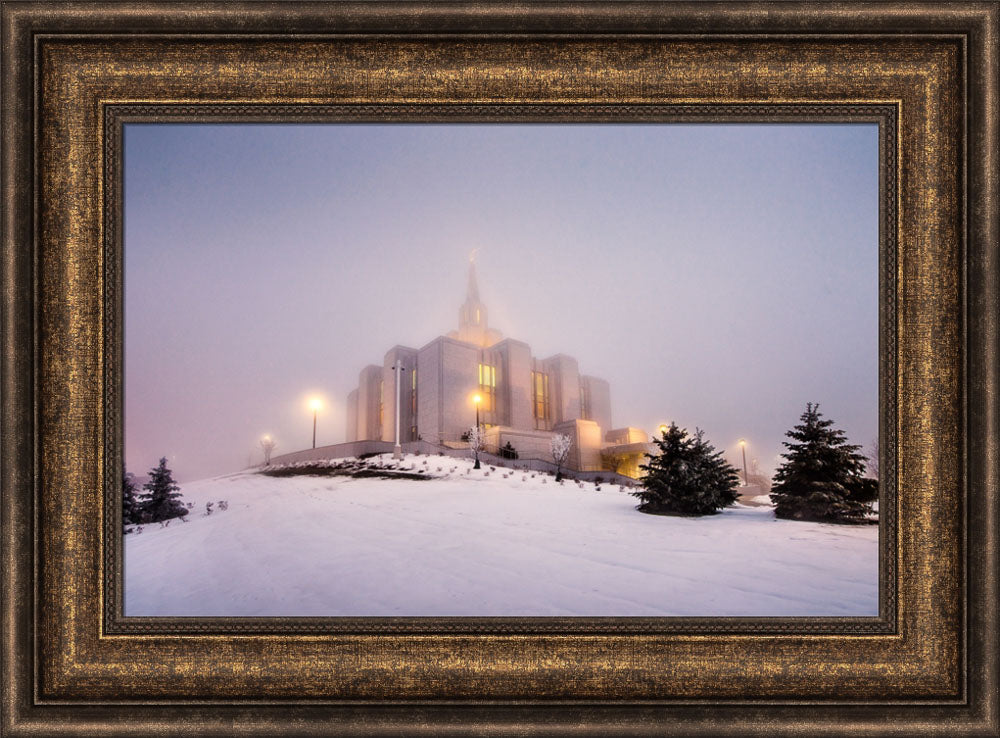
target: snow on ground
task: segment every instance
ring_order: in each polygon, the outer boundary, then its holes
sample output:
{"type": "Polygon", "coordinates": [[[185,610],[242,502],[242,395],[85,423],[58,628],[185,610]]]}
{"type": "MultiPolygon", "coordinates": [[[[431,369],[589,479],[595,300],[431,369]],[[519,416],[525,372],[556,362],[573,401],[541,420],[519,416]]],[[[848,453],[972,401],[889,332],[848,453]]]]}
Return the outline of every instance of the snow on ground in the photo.
{"type": "Polygon", "coordinates": [[[771,507],[737,505],[714,517],[690,518],[645,515],[634,510],[637,501],[617,486],[553,482],[552,476],[503,469],[471,471],[471,460],[407,456],[402,462],[443,476],[426,481],[315,476],[271,477],[245,472],[182,485],[183,500],[196,503],[186,522],[148,525],[125,538],[125,614],[138,616],[877,616],[878,526],[844,526],[776,520],[771,507]],[[229,510],[203,514],[206,501],[228,500],[229,510]]]}

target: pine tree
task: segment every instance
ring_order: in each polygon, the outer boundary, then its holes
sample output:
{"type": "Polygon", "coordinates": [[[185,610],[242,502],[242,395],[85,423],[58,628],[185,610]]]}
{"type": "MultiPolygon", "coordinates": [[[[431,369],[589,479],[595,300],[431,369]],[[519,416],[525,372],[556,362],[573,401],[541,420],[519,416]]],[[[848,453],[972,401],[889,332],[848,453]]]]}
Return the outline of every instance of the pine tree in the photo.
{"type": "Polygon", "coordinates": [[[123,483],[122,486],[122,522],[124,526],[141,523],[142,519],[140,507],[140,503],[137,496],[138,488],[134,475],[126,471],[123,463],[122,476],[123,483]]]}
{"type": "Polygon", "coordinates": [[[142,509],[144,522],[158,522],[188,515],[188,509],[178,500],[181,496],[178,485],[173,481],[171,472],[166,465],[166,457],[160,459],[159,465],[150,471],[150,479],[142,488],[148,491],[143,496],[142,509]]]}
{"type": "Polygon", "coordinates": [[[819,404],[809,403],[800,418],[801,423],[785,434],[794,441],[783,443],[789,451],[781,456],[787,461],[776,471],[770,495],[777,517],[789,519],[840,522],[860,522],[869,511],[869,507],[857,498],[869,491],[864,479],[865,457],[859,453],[860,446],[849,444],[843,431],[832,427],[834,421],[824,418],[818,410],[819,404]]]}
{"type": "Polygon", "coordinates": [[[641,487],[631,493],[640,499],[639,510],[644,512],[689,515],[713,515],[737,500],[738,475],[736,471],[703,436],[701,429],[692,436],[673,423],[653,440],[658,449],[657,454],[647,454],[648,463],[639,466],[647,472],[641,481],[641,487]]]}

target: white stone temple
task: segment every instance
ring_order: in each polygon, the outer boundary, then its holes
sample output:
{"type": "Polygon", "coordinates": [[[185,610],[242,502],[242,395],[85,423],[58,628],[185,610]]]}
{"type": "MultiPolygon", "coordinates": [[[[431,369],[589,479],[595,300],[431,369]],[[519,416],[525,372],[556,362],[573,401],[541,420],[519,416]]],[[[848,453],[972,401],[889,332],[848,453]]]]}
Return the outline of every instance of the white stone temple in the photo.
{"type": "Polygon", "coordinates": [[[634,427],[612,428],[610,389],[607,380],[580,373],[576,358],[561,353],[541,360],[533,356],[529,345],[489,327],[487,309],[480,299],[474,261],[470,263],[465,300],[459,311],[458,329],[436,338],[419,349],[397,345],[387,351],[380,365],[372,364],[361,370],[358,387],[347,397],[347,441],[396,440],[396,362],[400,362],[400,442],[423,441],[450,448],[460,448],[477,418],[477,396],[479,424],[485,429],[487,450],[494,452],[510,443],[520,458],[550,459],[550,437],[558,432],[573,439],[567,466],[580,472],[615,468],[624,475],[639,476],[637,466],[648,447],[648,434],[634,427]]]}

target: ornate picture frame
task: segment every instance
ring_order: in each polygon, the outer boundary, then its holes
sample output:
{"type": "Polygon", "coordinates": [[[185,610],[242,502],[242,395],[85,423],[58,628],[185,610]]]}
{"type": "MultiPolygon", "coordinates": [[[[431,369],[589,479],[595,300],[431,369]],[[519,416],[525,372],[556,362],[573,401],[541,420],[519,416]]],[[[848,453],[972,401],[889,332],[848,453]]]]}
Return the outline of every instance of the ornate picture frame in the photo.
{"type": "Polygon", "coordinates": [[[770,733],[950,730],[955,736],[998,733],[997,664],[997,28],[997,4],[905,5],[590,3],[507,5],[479,3],[96,4],[3,2],[3,59],[3,648],[3,733],[347,735],[431,732],[607,733],[724,734],[766,729],[770,733]],[[121,126],[132,120],[248,120],[877,121],[881,132],[880,425],[883,479],[879,618],[255,619],[124,618],[121,613],[121,543],[116,474],[121,467],[121,126]]]}

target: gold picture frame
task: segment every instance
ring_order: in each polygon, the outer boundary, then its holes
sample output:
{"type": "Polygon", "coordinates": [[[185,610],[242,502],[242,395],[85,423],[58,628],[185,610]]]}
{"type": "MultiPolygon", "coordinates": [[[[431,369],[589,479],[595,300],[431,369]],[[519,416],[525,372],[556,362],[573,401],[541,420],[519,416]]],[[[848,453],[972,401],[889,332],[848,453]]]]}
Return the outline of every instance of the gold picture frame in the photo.
{"type": "Polygon", "coordinates": [[[3,350],[2,503],[3,583],[2,726],[5,735],[69,734],[343,735],[451,732],[725,734],[851,731],[948,729],[953,735],[997,734],[997,561],[997,54],[1000,5],[984,3],[905,4],[667,3],[139,3],[103,4],[3,2],[3,350]],[[292,619],[146,619],[121,617],[119,518],[115,477],[121,463],[121,125],[130,120],[870,120],[881,130],[881,466],[888,481],[882,497],[880,616],[866,619],[292,619]]]}

